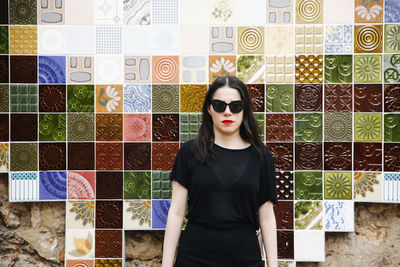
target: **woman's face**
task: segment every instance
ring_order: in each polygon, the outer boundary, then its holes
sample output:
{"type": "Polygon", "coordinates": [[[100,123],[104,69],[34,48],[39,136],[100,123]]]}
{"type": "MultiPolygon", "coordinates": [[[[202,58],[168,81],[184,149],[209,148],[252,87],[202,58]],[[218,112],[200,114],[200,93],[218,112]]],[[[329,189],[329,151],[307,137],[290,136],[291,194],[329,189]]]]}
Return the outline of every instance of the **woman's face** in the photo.
{"type": "MultiPolygon", "coordinates": [[[[225,110],[220,113],[216,112],[211,104],[208,106],[208,111],[213,121],[214,136],[215,134],[226,135],[239,134],[240,126],[243,120],[243,109],[238,113],[234,113],[231,111],[229,106],[226,106],[225,110]]],[[[229,104],[233,101],[238,101],[242,100],[239,91],[227,86],[225,86],[220,88],[215,91],[211,99],[219,100],[229,104]]]]}

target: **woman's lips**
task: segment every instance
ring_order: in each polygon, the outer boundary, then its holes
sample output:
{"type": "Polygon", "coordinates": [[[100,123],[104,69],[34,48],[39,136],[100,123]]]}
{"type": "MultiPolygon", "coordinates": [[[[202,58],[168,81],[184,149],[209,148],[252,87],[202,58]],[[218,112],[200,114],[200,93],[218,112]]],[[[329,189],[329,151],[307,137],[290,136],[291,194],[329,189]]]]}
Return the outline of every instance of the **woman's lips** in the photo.
{"type": "Polygon", "coordinates": [[[225,121],[221,121],[225,124],[231,124],[234,122],[230,120],[223,120],[225,121]]]}

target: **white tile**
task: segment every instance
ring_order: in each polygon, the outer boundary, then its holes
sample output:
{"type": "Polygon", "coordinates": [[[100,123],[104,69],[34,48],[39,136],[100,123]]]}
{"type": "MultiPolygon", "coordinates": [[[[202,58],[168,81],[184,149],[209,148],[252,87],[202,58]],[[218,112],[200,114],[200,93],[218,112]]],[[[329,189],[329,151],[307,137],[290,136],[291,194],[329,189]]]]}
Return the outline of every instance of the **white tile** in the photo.
{"type": "Polygon", "coordinates": [[[179,31],[179,27],[174,25],[159,25],[153,26],[152,39],[152,54],[159,55],[175,55],[179,54],[180,50],[180,44],[179,37],[180,33],[179,31]]]}
{"type": "Polygon", "coordinates": [[[325,0],[324,3],[324,23],[327,24],[340,24],[353,23],[354,21],[354,1],[352,0],[325,0]]]}
{"type": "Polygon", "coordinates": [[[256,26],[261,25],[265,25],[266,17],[266,0],[253,0],[250,2],[247,0],[236,0],[236,6],[237,14],[236,21],[237,25],[256,26]]]}
{"type": "Polygon", "coordinates": [[[38,54],[44,54],[48,55],[59,54],[66,54],[66,31],[65,26],[57,25],[59,26],[46,26],[38,26],[38,54]]]}
{"type": "Polygon", "coordinates": [[[183,0],[185,1],[180,1],[179,5],[179,9],[180,23],[183,24],[208,24],[208,2],[205,0],[200,1],[198,0],[183,0]]]}
{"type": "Polygon", "coordinates": [[[128,26],[123,27],[123,53],[127,55],[151,55],[151,26],[137,25],[139,26],[134,25],[128,26]]]}
{"type": "Polygon", "coordinates": [[[96,56],[95,73],[95,83],[102,84],[123,84],[123,75],[124,71],[123,56],[96,56]]]}
{"type": "Polygon", "coordinates": [[[332,232],[345,232],[354,231],[354,201],[324,201],[324,223],[325,231],[332,232]]]}
{"type": "Polygon", "coordinates": [[[96,30],[94,26],[69,26],[67,29],[67,53],[75,55],[90,55],[95,54],[96,36],[96,30]]]}
{"type": "Polygon", "coordinates": [[[318,230],[298,230],[294,232],[294,257],[296,261],[304,261],[321,262],[325,261],[325,232],[318,230]]]}

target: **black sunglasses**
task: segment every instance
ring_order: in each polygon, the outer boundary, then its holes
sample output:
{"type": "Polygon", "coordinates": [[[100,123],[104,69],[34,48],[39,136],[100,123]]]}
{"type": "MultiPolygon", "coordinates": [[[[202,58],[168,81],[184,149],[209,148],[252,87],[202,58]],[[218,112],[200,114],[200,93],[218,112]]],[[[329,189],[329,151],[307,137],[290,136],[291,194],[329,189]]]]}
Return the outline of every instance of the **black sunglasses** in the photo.
{"type": "Polygon", "coordinates": [[[233,113],[239,113],[243,108],[243,101],[241,100],[237,101],[233,101],[228,104],[223,101],[214,99],[212,99],[211,102],[212,105],[214,110],[219,113],[225,112],[226,106],[229,106],[230,111],[233,113]]]}

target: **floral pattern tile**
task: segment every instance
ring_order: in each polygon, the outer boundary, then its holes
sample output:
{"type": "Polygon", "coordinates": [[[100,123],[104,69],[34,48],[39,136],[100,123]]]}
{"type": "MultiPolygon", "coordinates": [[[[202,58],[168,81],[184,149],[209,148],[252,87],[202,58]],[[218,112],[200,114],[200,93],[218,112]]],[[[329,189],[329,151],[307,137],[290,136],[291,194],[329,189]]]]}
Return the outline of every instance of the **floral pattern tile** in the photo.
{"type": "Polygon", "coordinates": [[[217,77],[221,76],[236,75],[237,68],[236,63],[236,56],[209,56],[209,82],[212,83],[217,77]]]}
{"type": "Polygon", "coordinates": [[[133,113],[137,112],[142,113],[146,113],[151,111],[152,91],[152,86],[147,84],[141,85],[124,85],[123,104],[124,108],[124,112],[129,113],[133,113]]]}
{"type": "Polygon", "coordinates": [[[307,84],[303,85],[299,84],[295,84],[295,110],[296,112],[300,111],[322,111],[322,85],[316,84],[315,85],[311,84],[307,84]]]}
{"type": "Polygon", "coordinates": [[[400,52],[400,42],[398,39],[398,37],[400,33],[400,26],[395,24],[385,24],[384,35],[385,33],[385,42],[384,46],[385,48],[385,52],[400,52]]]}
{"type": "Polygon", "coordinates": [[[324,141],[352,141],[352,113],[325,113],[324,120],[324,141]]]}
{"type": "Polygon", "coordinates": [[[264,81],[266,67],[265,64],[265,60],[263,56],[256,56],[251,55],[247,56],[240,56],[238,57],[237,68],[237,77],[247,84],[258,83],[263,83],[264,81]]]}
{"type": "Polygon", "coordinates": [[[95,130],[94,121],[94,113],[68,113],[67,120],[68,128],[67,126],[68,136],[68,141],[94,141],[94,134],[95,130]]]}
{"type": "Polygon", "coordinates": [[[399,112],[400,110],[400,87],[397,85],[392,85],[394,84],[390,85],[384,85],[384,111],[387,112],[399,112]]]}
{"type": "Polygon", "coordinates": [[[352,144],[349,142],[324,142],[324,170],[352,170],[352,144]]]}
{"type": "Polygon", "coordinates": [[[66,110],[66,86],[64,85],[57,85],[51,84],[53,85],[39,85],[39,111],[42,112],[65,112],[66,110]]]}
{"type": "Polygon", "coordinates": [[[66,156],[67,158],[66,151],[66,144],[63,142],[58,142],[46,143],[42,142],[44,143],[39,143],[39,170],[66,170],[66,163],[67,165],[66,156]]]}
{"type": "Polygon", "coordinates": [[[372,113],[369,114],[363,113],[359,114],[354,114],[354,141],[358,142],[359,141],[382,141],[382,114],[372,113]]]}
{"type": "Polygon", "coordinates": [[[377,202],[382,200],[382,173],[378,172],[355,172],[353,177],[354,181],[354,200],[359,201],[366,201],[377,202]]]}
{"type": "Polygon", "coordinates": [[[295,213],[295,230],[323,230],[323,201],[296,201],[294,205],[295,213]]]}
{"type": "Polygon", "coordinates": [[[127,200],[123,202],[124,215],[123,216],[124,229],[151,229],[152,221],[151,200],[127,200]]]}
{"type": "Polygon", "coordinates": [[[323,162],[322,143],[314,142],[307,142],[303,143],[299,142],[295,142],[295,170],[323,170],[323,162]]]}
{"type": "Polygon", "coordinates": [[[329,54],[334,53],[353,53],[353,25],[343,24],[345,25],[325,25],[324,39],[325,47],[324,51],[329,54]]]}
{"type": "Polygon", "coordinates": [[[151,115],[149,114],[124,114],[124,140],[127,141],[151,141],[151,115]]]}
{"type": "Polygon", "coordinates": [[[76,201],[66,201],[66,229],[94,229],[95,220],[94,216],[95,212],[95,201],[85,201],[80,200],[76,201]]]}
{"type": "Polygon", "coordinates": [[[78,200],[79,199],[84,199],[86,200],[95,199],[96,188],[95,184],[96,184],[95,172],[91,171],[68,171],[68,187],[67,191],[68,195],[68,199],[78,200]]]}
{"type": "Polygon", "coordinates": [[[96,112],[122,112],[123,110],[123,89],[122,85],[96,85],[96,112]]]}
{"type": "Polygon", "coordinates": [[[14,142],[10,144],[10,171],[38,171],[38,147],[37,143],[14,143],[14,142]]]}
{"type": "Polygon", "coordinates": [[[10,24],[35,25],[37,24],[37,1],[35,0],[11,0],[9,4],[9,20],[10,24]]]}
{"type": "Polygon", "coordinates": [[[382,82],[382,55],[354,55],[354,83],[378,83],[382,82]]]}
{"type": "Polygon", "coordinates": [[[354,19],[356,23],[382,23],[383,21],[383,0],[370,0],[366,1],[360,0],[355,0],[354,19]]]}
{"type": "Polygon", "coordinates": [[[324,199],[352,199],[352,172],[324,172],[324,199]]]}
{"type": "Polygon", "coordinates": [[[152,88],[152,111],[155,112],[179,112],[179,85],[153,85],[152,88]]]}
{"type": "Polygon", "coordinates": [[[265,137],[267,142],[274,141],[293,141],[293,137],[294,127],[293,123],[294,117],[293,119],[293,114],[266,114],[266,133],[265,137]]]}

